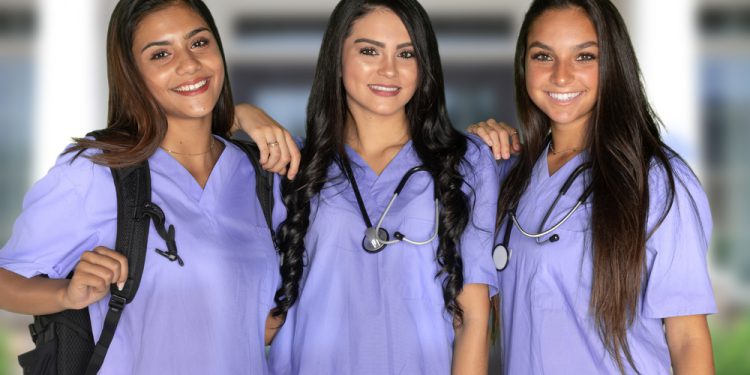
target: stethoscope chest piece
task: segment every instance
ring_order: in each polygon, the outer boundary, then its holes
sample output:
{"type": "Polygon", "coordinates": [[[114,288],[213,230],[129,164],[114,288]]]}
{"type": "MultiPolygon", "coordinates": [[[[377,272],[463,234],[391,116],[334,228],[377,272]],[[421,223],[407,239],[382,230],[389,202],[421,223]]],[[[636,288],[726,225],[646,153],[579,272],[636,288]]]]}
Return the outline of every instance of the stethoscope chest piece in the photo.
{"type": "Polygon", "coordinates": [[[387,242],[389,239],[389,235],[387,231],[383,228],[370,227],[366,229],[362,244],[364,250],[370,253],[377,253],[383,250],[387,246],[387,242]]]}
{"type": "Polygon", "coordinates": [[[497,271],[503,271],[508,265],[513,251],[502,244],[497,244],[493,250],[493,255],[492,253],[494,263],[497,271]]]}

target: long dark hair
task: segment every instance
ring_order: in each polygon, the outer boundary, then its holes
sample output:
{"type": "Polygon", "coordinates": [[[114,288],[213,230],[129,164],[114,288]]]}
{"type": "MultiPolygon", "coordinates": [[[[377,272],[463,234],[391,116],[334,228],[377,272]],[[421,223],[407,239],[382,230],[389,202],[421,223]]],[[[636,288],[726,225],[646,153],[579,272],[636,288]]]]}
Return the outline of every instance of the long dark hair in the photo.
{"type": "Polygon", "coordinates": [[[462,311],[456,299],[463,287],[463,267],[458,249],[460,237],[468,222],[469,205],[467,196],[460,190],[465,181],[458,170],[468,146],[466,137],[452,127],[445,105],[443,77],[436,38],[427,14],[416,0],[341,0],[333,11],[322,42],[307,111],[307,141],[302,153],[301,173],[284,188],[284,199],[287,209],[287,220],[281,225],[278,235],[282,256],[281,272],[282,284],[275,297],[277,315],[283,314],[298,300],[299,284],[303,272],[304,238],[309,226],[310,200],[321,191],[327,179],[327,170],[332,163],[341,164],[346,156],[344,149],[344,127],[348,111],[345,92],[341,78],[342,66],[342,48],[354,22],[378,7],[388,8],[400,17],[411,38],[419,68],[418,88],[406,107],[406,114],[409,121],[409,131],[416,153],[433,176],[441,204],[437,258],[440,269],[436,277],[443,276],[443,296],[447,311],[460,322],[462,318],[462,311]]]}
{"type": "Polygon", "coordinates": [[[508,209],[515,207],[528,185],[533,167],[547,145],[550,129],[550,119],[533,103],[526,90],[525,64],[529,31],[535,20],[546,11],[574,7],[584,10],[596,28],[599,50],[599,87],[596,104],[589,122],[586,142],[592,167],[589,178],[593,189],[592,200],[593,276],[590,304],[599,336],[621,372],[625,372],[621,353],[633,369],[635,368],[627,338],[627,328],[633,323],[642,289],[645,269],[646,241],[655,228],[647,233],[647,221],[649,209],[649,171],[652,165],[660,165],[668,179],[666,204],[656,228],[663,221],[674,200],[675,178],[669,159],[678,156],[662,140],[660,134],[661,123],[648,102],[641,80],[640,68],[625,25],[615,6],[609,0],[534,0],[525,16],[517,43],[515,58],[515,83],[517,108],[526,142],[525,150],[502,186],[498,209],[498,220],[503,220],[508,209]]]}
{"type": "MultiPolygon", "coordinates": [[[[120,0],[111,15],[107,37],[107,66],[109,93],[107,127],[98,133],[96,140],[84,138],[75,139],[76,143],[67,152],[78,152],[90,148],[102,149],[104,152],[89,157],[93,162],[112,167],[123,167],[137,164],[151,156],[164,138],[167,128],[167,122],[164,112],[149,91],[145,89],[146,85],[136,65],[132,50],[132,46],[134,34],[141,20],[148,15],[172,5],[184,4],[198,13],[208,25],[215,38],[225,67],[226,63],[223,48],[217,27],[209,10],[201,0],[120,0]]],[[[212,133],[227,137],[234,118],[234,106],[226,68],[223,87],[212,115],[212,133]]]]}

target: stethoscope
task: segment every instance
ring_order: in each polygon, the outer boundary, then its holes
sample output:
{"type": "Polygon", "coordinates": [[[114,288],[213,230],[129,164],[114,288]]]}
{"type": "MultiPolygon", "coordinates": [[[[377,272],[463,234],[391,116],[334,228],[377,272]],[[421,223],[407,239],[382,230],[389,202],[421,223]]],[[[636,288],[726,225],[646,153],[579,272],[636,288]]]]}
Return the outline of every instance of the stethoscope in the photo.
{"type": "Polygon", "coordinates": [[[545,230],[544,228],[550,216],[557,204],[561,196],[565,195],[577,177],[587,170],[591,168],[591,163],[587,162],[580,165],[571,173],[561,188],[551,206],[547,209],[546,213],[540,225],[540,233],[533,233],[525,230],[520,224],[515,213],[517,207],[507,210],[508,220],[502,242],[496,245],[493,250],[493,259],[497,271],[503,271],[507,266],[512,255],[512,251],[509,246],[510,235],[513,227],[515,227],[525,236],[529,238],[534,238],[538,244],[548,241],[555,242],[561,238],[555,233],[546,240],[542,241],[539,239],[555,231],[569,219],[589,197],[592,191],[592,186],[590,185],[585,189],[578,199],[577,203],[572,207],[564,217],[551,227],[545,230]]]}
{"type": "Polygon", "coordinates": [[[377,253],[381,251],[389,244],[393,244],[403,241],[415,245],[423,245],[428,244],[437,238],[438,234],[439,214],[439,205],[437,192],[434,190],[435,212],[435,221],[433,234],[429,239],[422,241],[417,241],[407,238],[403,233],[396,231],[393,240],[390,239],[388,231],[381,226],[383,222],[394,202],[405,186],[410,177],[417,172],[430,172],[425,166],[419,166],[412,168],[402,177],[389,202],[379,218],[376,226],[373,226],[369,216],[367,212],[355,178],[348,160],[344,160],[345,174],[351,185],[355,195],[362,217],[367,228],[365,232],[362,244],[363,249],[370,253],[377,253]]]}

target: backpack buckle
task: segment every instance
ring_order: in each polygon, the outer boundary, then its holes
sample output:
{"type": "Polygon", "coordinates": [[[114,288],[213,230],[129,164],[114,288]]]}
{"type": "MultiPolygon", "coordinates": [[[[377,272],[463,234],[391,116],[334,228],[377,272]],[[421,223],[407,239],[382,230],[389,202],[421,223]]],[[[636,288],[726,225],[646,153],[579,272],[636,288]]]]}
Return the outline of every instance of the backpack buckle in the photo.
{"type": "Polygon", "coordinates": [[[110,309],[117,311],[122,311],[127,303],[127,299],[117,294],[111,294],[111,299],[110,297],[109,305],[110,309]]]}

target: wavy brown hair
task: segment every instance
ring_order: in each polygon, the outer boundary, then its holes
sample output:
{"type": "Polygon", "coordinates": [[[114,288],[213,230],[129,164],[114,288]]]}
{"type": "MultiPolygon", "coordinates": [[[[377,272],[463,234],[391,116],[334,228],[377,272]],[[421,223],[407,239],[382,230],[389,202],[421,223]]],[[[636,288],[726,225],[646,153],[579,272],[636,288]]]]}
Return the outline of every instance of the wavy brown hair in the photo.
{"type": "Polygon", "coordinates": [[[526,142],[525,151],[502,185],[498,208],[498,222],[504,219],[509,209],[516,206],[529,184],[532,169],[548,144],[550,131],[550,119],[533,103],[526,90],[525,64],[529,31],[537,18],[547,11],[574,7],[584,10],[596,29],[599,49],[599,87],[596,104],[587,128],[586,142],[592,167],[588,179],[593,190],[591,223],[593,247],[593,281],[589,306],[600,338],[621,372],[625,371],[624,359],[637,372],[626,334],[636,315],[644,281],[646,249],[646,241],[670,210],[674,199],[675,178],[669,159],[679,156],[663,142],[660,133],[661,123],[648,102],[641,80],[640,68],[625,25],[615,6],[609,0],[535,0],[524,17],[517,44],[515,58],[515,84],[517,110],[526,142]],[[663,169],[667,179],[667,200],[657,225],[647,233],[647,222],[650,204],[649,197],[649,170],[656,165],[663,169]]]}
{"type": "MultiPolygon", "coordinates": [[[[137,164],[147,159],[154,153],[166,134],[167,122],[165,114],[152,94],[145,89],[146,85],[136,65],[132,50],[133,37],[138,25],[147,15],[173,5],[184,5],[190,7],[207,23],[221,53],[223,63],[226,67],[225,55],[217,27],[209,10],[201,0],[120,0],[111,15],[107,36],[107,69],[109,94],[107,127],[99,131],[95,140],[88,138],[75,138],[75,145],[66,152],[80,152],[89,148],[100,149],[105,152],[88,156],[93,162],[111,167],[123,167],[137,164]]],[[[223,87],[212,114],[212,133],[227,137],[234,118],[234,107],[229,79],[225,68],[225,74],[223,87]]]]}

